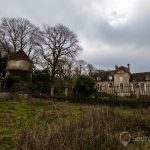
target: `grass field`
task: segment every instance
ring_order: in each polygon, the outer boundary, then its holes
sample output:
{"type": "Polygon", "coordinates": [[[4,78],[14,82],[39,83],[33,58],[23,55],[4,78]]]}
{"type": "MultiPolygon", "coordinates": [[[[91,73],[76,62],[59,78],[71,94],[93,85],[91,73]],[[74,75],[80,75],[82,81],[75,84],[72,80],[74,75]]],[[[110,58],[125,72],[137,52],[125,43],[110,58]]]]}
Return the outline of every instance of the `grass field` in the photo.
{"type": "MultiPolygon", "coordinates": [[[[86,104],[76,104],[61,102],[54,103],[49,101],[32,99],[28,101],[15,101],[7,100],[9,101],[0,100],[0,150],[12,150],[17,148],[20,149],[31,149],[31,147],[38,150],[43,149],[50,149],[49,146],[53,144],[53,149],[68,149],[70,150],[75,149],[79,149],[79,147],[84,150],[87,149],[123,149],[123,147],[119,140],[119,134],[123,131],[129,131],[130,134],[135,137],[142,136],[150,137],[150,108],[132,108],[120,106],[121,107],[112,107],[96,105],[94,106],[86,104]],[[40,146],[35,145],[40,142],[40,146]],[[74,148],[70,146],[74,144],[74,148]],[[91,144],[91,142],[94,138],[94,140],[91,144]],[[52,142],[48,142],[49,139],[52,142]]],[[[131,142],[128,147],[128,149],[150,149],[150,141],[143,141],[139,142],[131,142]]]]}
{"type": "Polygon", "coordinates": [[[18,139],[21,132],[26,128],[32,127],[37,124],[45,121],[46,113],[49,115],[47,119],[46,117],[46,122],[53,123],[55,123],[58,119],[58,115],[61,115],[62,118],[73,117],[77,116],[80,112],[84,110],[84,111],[89,107],[85,105],[83,106],[73,104],[59,103],[54,104],[48,101],[37,100],[23,101],[7,101],[1,100],[0,103],[0,150],[3,149],[10,149],[10,150],[15,147],[18,139]]]}

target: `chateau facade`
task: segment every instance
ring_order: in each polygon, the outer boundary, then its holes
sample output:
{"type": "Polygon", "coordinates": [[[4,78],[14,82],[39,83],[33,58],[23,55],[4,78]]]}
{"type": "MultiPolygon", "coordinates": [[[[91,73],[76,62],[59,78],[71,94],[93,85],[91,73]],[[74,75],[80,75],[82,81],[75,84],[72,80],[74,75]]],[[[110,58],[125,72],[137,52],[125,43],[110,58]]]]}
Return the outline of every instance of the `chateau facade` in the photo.
{"type": "Polygon", "coordinates": [[[130,68],[130,64],[126,64],[128,65],[126,67],[122,66],[119,67],[116,65],[114,70],[108,71],[102,71],[98,70],[94,73],[94,77],[96,80],[96,86],[98,91],[102,93],[117,94],[115,95],[122,96],[130,96],[135,94],[138,96],[142,96],[146,95],[150,93],[150,72],[143,72],[135,73],[131,73],[130,68]]]}

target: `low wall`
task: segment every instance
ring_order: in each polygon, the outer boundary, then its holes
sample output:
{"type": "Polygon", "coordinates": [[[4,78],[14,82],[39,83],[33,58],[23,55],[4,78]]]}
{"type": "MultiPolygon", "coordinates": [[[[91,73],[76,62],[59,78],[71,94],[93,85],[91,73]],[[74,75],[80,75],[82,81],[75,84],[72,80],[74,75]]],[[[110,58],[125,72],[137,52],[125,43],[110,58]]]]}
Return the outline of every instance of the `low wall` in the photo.
{"type": "Polygon", "coordinates": [[[12,99],[13,95],[11,93],[7,92],[0,92],[0,99],[12,99]]]}
{"type": "Polygon", "coordinates": [[[0,99],[8,100],[13,99],[24,100],[29,98],[29,94],[22,93],[18,94],[12,94],[8,92],[0,92],[0,99]]]}
{"type": "Polygon", "coordinates": [[[29,94],[17,94],[17,98],[20,100],[28,99],[29,98],[29,94]]]}

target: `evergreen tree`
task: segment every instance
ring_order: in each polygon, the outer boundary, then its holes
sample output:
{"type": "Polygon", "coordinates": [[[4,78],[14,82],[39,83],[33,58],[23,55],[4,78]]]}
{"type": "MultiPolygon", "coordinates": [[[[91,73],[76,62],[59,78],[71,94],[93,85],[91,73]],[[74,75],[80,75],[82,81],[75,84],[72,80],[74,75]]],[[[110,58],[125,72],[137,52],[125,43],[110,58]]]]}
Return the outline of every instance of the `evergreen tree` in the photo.
{"type": "Polygon", "coordinates": [[[7,62],[7,58],[2,56],[1,52],[0,54],[0,74],[1,72],[4,76],[6,67],[7,62]]]}

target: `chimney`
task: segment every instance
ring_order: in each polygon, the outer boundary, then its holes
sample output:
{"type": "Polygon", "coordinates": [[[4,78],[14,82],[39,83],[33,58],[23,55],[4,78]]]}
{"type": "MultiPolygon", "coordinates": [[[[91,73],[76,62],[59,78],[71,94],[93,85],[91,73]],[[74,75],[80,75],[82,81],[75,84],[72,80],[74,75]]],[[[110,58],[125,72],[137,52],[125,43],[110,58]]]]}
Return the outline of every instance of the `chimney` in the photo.
{"type": "Polygon", "coordinates": [[[118,68],[118,66],[116,64],[115,67],[116,71],[118,68]]]}
{"type": "Polygon", "coordinates": [[[130,73],[130,64],[127,64],[128,70],[130,73]]]}

